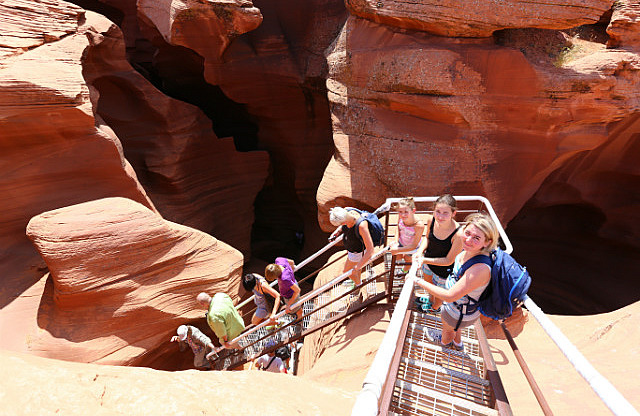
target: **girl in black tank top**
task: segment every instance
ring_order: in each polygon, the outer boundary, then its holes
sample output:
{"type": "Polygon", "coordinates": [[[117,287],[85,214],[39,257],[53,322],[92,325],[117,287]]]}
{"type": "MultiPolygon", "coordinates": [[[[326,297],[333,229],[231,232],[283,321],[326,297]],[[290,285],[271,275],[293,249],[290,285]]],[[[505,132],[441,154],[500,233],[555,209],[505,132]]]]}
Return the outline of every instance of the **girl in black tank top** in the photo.
{"type": "MultiPolygon", "coordinates": [[[[452,240],[459,228],[459,226],[454,229],[445,239],[441,240],[436,237],[433,231],[434,227],[435,219],[433,219],[430,224],[428,236],[428,244],[423,253],[423,257],[428,258],[434,258],[447,257],[452,247],[452,240]]],[[[435,274],[445,279],[451,272],[452,264],[447,266],[434,264],[430,264],[429,267],[435,274]]]]}
{"type": "MultiPolygon", "coordinates": [[[[462,244],[461,240],[457,234],[459,225],[454,219],[457,208],[457,204],[455,200],[451,195],[447,194],[440,197],[435,201],[433,215],[428,221],[428,228],[427,237],[418,252],[422,254],[418,258],[422,265],[423,277],[425,280],[442,287],[450,272],[457,254],[462,251],[462,244]],[[449,232],[443,239],[438,238],[434,232],[449,232]]],[[[443,301],[430,295],[433,310],[438,310],[443,301]]]]}

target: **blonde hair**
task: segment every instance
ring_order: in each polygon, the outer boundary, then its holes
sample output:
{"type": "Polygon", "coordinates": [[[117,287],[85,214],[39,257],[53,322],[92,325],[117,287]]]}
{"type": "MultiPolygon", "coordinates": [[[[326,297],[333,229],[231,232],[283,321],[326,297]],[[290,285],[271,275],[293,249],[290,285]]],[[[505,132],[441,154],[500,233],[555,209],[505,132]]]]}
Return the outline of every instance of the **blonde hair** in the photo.
{"type": "Polygon", "coordinates": [[[348,214],[347,210],[341,207],[335,207],[330,209],[329,214],[331,224],[337,227],[341,225],[346,221],[348,214]]]}
{"type": "Polygon", "coordinates": [[[281,277],[282,273],[282,268],[278,265],[274,263],[267,265],[265,269],[265,279],[270,282],[281,277]]]}
{"type": "Polygon", "coordinates": [[[353,212],[349,212],[346,208],[339,207],[335,207],[330,210],[329,214],[330,216],[330,221],[333,226],[338,226],[342,225],[350,218],[354,220],[358,218],[353,212]]]}
{"type": "Polygon", "coordinates": [[[398,208],[403,207],[407,207],[413,210],[417,209],[416,208],[415,202],[413,198],[414,197],[406,197],[401,199],[401,200],[397,202],[397,206],[398,208]]]}
{"type": "Polygon", "coordinates": [[[494,222],[488,214],[481,212],[468,215],[465,220],[466,221],[465,230],[469,225],[473,225],[481,231],[485,235],[485,240],[489,240],[491,242],[483,249],[489,252],[493,251],[498,246],[499,233],[497,227],[494,222]]]}

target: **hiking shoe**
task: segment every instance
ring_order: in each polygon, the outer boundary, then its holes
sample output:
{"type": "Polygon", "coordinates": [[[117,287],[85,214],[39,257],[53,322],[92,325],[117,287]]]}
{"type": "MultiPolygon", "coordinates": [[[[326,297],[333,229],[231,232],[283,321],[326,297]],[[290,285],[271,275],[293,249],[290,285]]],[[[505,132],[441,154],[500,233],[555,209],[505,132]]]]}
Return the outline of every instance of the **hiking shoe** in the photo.
{"type": "Polygon", "coordinates": [[[430,304],[430,297],[428,296],[420,296],[415,298],[415,302],[423,304],[430,304]]]}
{"type": "Polygon", "coordinates": [[[440,345],[441,343],[441,332],[431,328],[429,328],[425,331],[425,335],[426,339],[432,343],[440,345]]]}
{"type": "Polygon", "coordinates": [[[343,285],[348,289],[346,290],[350,290],[354,288],[355,288],[356,285],[354,281],[348,278],[348,279],[343,282],[343,285]]]}
{"type": "Polygon", "coordinates": [[[456,350],[461,351],[455,345],[453,341],[452,341],[447,344],[442,344],[441,339],[442,335],[440,331],[430,328],[429,327],[425,333],[426,338],[432,343],[436,345],[440,346],[444,349],[456,350]]]}

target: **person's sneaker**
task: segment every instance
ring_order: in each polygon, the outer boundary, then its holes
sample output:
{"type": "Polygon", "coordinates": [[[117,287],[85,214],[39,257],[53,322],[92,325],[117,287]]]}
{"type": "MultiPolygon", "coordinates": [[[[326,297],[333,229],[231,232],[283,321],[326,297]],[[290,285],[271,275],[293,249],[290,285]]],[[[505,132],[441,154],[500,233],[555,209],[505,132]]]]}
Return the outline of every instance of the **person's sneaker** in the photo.
{"type": "Polygon", "coordinates": [[[344,286],[349,290],[353,289],[356,285],[354,281],[348,278],[343,283],[344,286]]]}
{"type": "Polygon", "coordinates": [[[462,343],[459,345],[452,341],[452,348],[456,350],[456,351],[460,351],[463,352],[464,350],[464,343],[462,343]]]}
{"type": "Polygon", "coordinates": [[[441,339],[442,335],[440,331],[430,328],[428,328],[425,332],[426,337],[430,342],[442,347],[442,348],[447,349],[453,350],[454,349],[458,350],[453,341],[447,344],[442,344],[441,339]]]}
{"type": "Polygon", "coordinates": [[[425,332],[425,337],[431,342],[437,344],[441,344],[441,332],[436,330],[432,328],[428,328],[425,332]]]}
{"type": "Polygon", "coordinates": [[[430,304],[430,297],[428,296],[420,296],[415,298],[415,302],[423,304],[430,304]]]}

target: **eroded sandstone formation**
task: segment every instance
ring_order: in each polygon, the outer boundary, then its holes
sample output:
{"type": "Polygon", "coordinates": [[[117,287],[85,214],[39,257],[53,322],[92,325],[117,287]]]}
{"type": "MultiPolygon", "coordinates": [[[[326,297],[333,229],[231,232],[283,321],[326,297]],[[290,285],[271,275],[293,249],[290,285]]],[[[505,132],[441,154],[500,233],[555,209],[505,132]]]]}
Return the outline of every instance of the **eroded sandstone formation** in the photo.
{"type": "Polygon", "coordinates": [[[205,2],[194,0],[181,1],[171,0],[156,1],[152,0],[143,0],[137,3],[137,7],[141,14],[147,18],[159,32],[168,44],[184,46],[197,51],[204,56],[219,58],[234,38],[258,27],[262,21],[262,16],[260,10],[254,6],[250,0],[218,1],[205,2]]]}
{"type": "Polygon", "coordinates": [[[218,139],[213,132],[210,120],[196,107],[168,97],[156,89],[126,61],[123,37],[118,27],[103,20],[86,33],[92,44],[83,61],[83,71],[86,81],[97,93],[96,111],[114,130],[122,143],[125,155],[135,169],[139,179],[160,213],[167,219],[205,231],[227,242],[249,256],[254,199],[266,180],[269,160],[265,152],[237,152],[231,138],[218,139]]]}
{"type": "MultiPolygon", "coordinates": [[[[604,44],[589,42],[568,47],[590,49],[558,61],[544,53],[528,50],[525,44],[510,43],[507,32],[498,38],[468,39],[439,38],[416,32],[401,32],[351,16],[337,40],[327,52],[330,67],[329,88],[337,150],[328,167],[318,192],[321,222],[329,230],[325,218],[328,207],[346,200],[360,201],[376,207],[389,195],[430,195],[450,191],[459,194],[480,194],[488,197],[503,220],[510,220],[538,188],[544,179],[573,155],[596,148],[609,140],[607,126],[638,111],[639,56],[631,51],[605,48],[604,44]]],[[[529,41],[537,33],[529,31],[529,41]]]]}
{"type": "Polygon", "coordinates": [[[175,355],[175,345],[168,342],[178,326],[190,320],[202,319],[204,311],[197,307],[194,296],[201,291],[211,293],[224,292],[235,298],[238,294],[243,257],[236,249],[200,231],[167,221],[140,204],[124,198],[106,198],[46,212],[35,217],[28,223],[27,234],[45,261],[50,272],[50,279],[44,289],[37,319],[39,331],[31,334],[29,350],[39,355],[72,361],[125,365],[152,366],[161,354],[175,355]]]}
{"type": "Polygon", "coordinates": [[[632,48],[637,51],[640,46],[640,31],[637,29],[640,22],[640,3],[629,0],[622,0],[614,2],[611,21],[607,29],[607,33],[609,37],[608,45],[612,47],[632,48]]]}
{"type": "MultiPolygon", "coordinates": [[[[158,13],[144,2],[139,4],[140,13],[148,24],[153,24],[166,42],[190,48],[204,58],[204,78],[211,84],[219,86],[226,97],[243,105],[252,121],[259,127],[257,133],[257,147],[268,151],[271,158],[272,168],[269,180],[256,202],[257,220],[254,229],[254,245],[259,249],[261,257],[270,260],[279,255],[296,257],[300,254],[303,237],[306,253],[314,251],[325,240],[316,223],[316,189],[332,150],[330,116],[324,83],[327,69],[323,54],[324,50],[331,42],[345,17],[344,3],[340,0],[319,0],[310,2],[282,1],[254,1],[253,5],[261,11],[262,22],[258,27],[237,38],[227,46],[213,47],[208,39],[217,39],[216,33],[203,35],[199,19],[157,19],[158,13]],[[167,34],[178,32],[182,35],[179,39],[167,34]]],[[[255,22],[255,16],[240,8],[231,7],[228,14],[217,14],[220,27],[246,18],[245,31],[255,22]]],[[[215,21],[215,9],[221,7],[219,3],[210,2],[208,16],[215,21]]],[[[199,10],[190,2],[192,9],[180,11],[179,15],[188,15],[199,10]]],[[[249,7],[249,3],[238,3],[249,7]]]]}
{"type": "Polygon", "coordinates": [[[506,1],[500,0],[489,0],[470,3],[464,0],[451,0],[444,2],[436,2],[425,0],[398,1],[394,0],[346,0],[345,3],[352,14],[387,26],[410,29],[448,37],[488,37],[498,30],[510,28],[542,28],[547,29],[568,28],[597,22],[602,15],[611,8],[611,0],[571,0],[533,3],[529,1],[517,0],[506,1]]]}
{"type": "Polygon", "coordinates": [[[145,416],[150,414],[201,415],[265,415],[282,416],[294,414],[314,416],[347,414],[355,399],[355,392],[337,388],[329,388],[324,384],[287,375],[261,371],[233,372],[208,372],[192,371],[170,372],[158,371],[147,368],[136,368],[73,363],[0,351],[0,385],[4,394],[0,401],[3,413],[10,414],[120,415],[145,416]]]}
{"type": "MultiPolygon", "coordinates": [[[[228,238],[235,247],[248,254],[253,214],[253,202],[266,177],[268,158],[264,152],[238,153],[229,139],[218,139],[211,130],[211,124],[198,108],[169,98],[158,91],[125,61],[122,35],[116,26],[101,16],[61,1],[49,2],[4,2],[0,9],[4,43],[0,65],[0,145],[2,152],[0,188],[6,201],[0,220],[2,288],[0,295],[0,326],[14,331],[13,336],[3,338],[0,347],[24,352],[34,345],[34,334],[39,334],[37,319],[43,316],[41,298],[46,288],[48,267],[24,234],[29,219],[45,211],[107,197],[124,197],[140,203],[174,221],[195,226],[222,239],[228,238]],[[135,174],[129,161],[133,162],[139,174],[135,174]],[[17,25],[15,15],[26,24],[17,25]]],[[[76,348],[73,359],[84,360],[76,348]]],[[[94,360],[97,354],[93,351],[88,354],[94,360]]]]}
{"type": "MultiPolygon", "coordinates": [[[[0,66],[0,187],[4,202],[0,218],[0,273],[2,277],[0,296],[0,325],[5,326],[35,317],[38,310],[40,281],[46,266],[25,235],[25,228],[30,218],[44,211],[104,197],[123,196],[154,208],[123,155],[121,145],[113,131],[94,115],[90,90],[82,76],[82,56],[89,44],[85,34],[78,30],[84,18],[84,12],[75,6],[61,2],[26,2],[4,2],[0,7],[3,44],[0,66]]],[[[1,347],[23,350],[28,342],[25,326],[18,325],[13,337],[2,337],[1,347]]]]}

